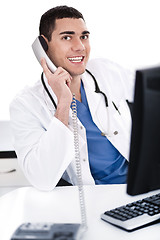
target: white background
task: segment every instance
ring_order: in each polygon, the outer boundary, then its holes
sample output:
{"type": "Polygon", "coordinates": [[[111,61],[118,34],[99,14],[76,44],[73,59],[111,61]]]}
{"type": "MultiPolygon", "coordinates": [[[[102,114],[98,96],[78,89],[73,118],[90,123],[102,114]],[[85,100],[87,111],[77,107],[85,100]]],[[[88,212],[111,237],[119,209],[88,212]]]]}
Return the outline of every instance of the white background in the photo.
{"type": "Polygon", "coordinates": [[[42,14],[49,9],[55,6],[65,4],[76,8],[83,13],[85,19],[89,30],[91,34],[90,38],[92,47],[91,58],[100,57],[104,57],[116,62],[123,66],[134,70],[140,68],[160,65],[160,1],[158,0],[99,0],[97,1],[85,0],[26,0],[28,1],[19,0],[6,0],[0,2],[0,89],[0,120],[9,120],[9,105],[13,98],[24,86],[34,84],[39,78],[42,70],[32,52],[31,45],[34,40],[38,35],[39,21],[42,14]]]}

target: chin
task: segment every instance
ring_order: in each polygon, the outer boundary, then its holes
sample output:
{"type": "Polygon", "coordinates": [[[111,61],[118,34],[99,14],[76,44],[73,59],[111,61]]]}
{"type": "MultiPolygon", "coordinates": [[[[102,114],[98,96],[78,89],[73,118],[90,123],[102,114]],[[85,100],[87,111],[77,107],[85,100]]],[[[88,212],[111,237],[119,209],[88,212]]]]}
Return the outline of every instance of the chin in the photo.
{"type": "Polygon", "coordinates": [[[73,76],[77,76],[81,75],[85,72],[86,68],[84,66],[83,68],[75,70],[71,70],[69,71],[72,77],[73,76]]]}
{"type": "Polygon", "coordinates": [[[83,71],[75,72],[70,72],[70,75],[73,77],[82,75],[85,71],[84,69],[83,71]]]}

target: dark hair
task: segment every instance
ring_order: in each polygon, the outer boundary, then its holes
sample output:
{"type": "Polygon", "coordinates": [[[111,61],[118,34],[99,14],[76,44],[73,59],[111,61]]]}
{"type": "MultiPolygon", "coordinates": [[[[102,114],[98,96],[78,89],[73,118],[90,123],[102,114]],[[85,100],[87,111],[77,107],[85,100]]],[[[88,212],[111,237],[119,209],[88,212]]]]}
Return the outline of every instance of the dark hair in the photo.
{"type": "Polygon", "coordinates": [[[84,19],[83,15],[77,10],[75,8],[66,6],[58,6],[56,7],[51,9],[44,13],[41,17],[39,28],[39,32],[41,36],[43,34],[48,40],[49,41],[51,40],[51,36],[55,26],[55,23],[56,19],[71,18],[79,19],[80,18],[84,19]]]}

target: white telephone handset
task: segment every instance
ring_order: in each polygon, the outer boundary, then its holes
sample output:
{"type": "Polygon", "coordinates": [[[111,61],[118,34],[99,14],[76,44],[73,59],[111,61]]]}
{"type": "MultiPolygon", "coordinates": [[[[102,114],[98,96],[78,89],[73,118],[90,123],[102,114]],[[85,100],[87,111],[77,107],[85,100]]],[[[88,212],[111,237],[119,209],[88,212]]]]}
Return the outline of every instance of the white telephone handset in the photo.
{"type": "Polygon", "coordinates": [[[55,72],[57,68],[56,67],[53,63],[49,58],[47,54],[46,53],[47,49],[48,51],[48,46],[45,40],[42,36],[38,36],[33,43],[32,46],[33,51],[36,57],[40,64],[41,64],[41,59],[44,58],[45,58],[47,64],[49,68],[52,72],[53,73],[55,72]]]}

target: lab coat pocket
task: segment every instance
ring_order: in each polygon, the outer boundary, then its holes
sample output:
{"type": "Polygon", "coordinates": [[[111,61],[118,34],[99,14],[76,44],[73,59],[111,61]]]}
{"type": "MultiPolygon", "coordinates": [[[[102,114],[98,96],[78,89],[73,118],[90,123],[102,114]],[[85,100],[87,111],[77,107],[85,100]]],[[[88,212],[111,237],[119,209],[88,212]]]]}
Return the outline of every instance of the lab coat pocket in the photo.
{"type": "MultiPolygon", "coordinates": [[[[121,153],[127,160],[128,158],[130,142],[131,123],[131,118],[129,110],[127,106],[127,102],[126,104],[125,101],[120,101],[120,103],[118,109],[115,109],[114,112],[113,116],[110,120],[110,130],[112,134],[111,135],[111,141],[113,144],[121,153]]],[[[114,108],[116,107],[114,106],[113,106],[114,108]]]]}
{"type": "Polygon", "coordinates": [[[126,101],[122,100],[121,100],[118,108],[117,109],[115,115],[114,113],[114,117],[118,125],[120,125],[121,129],[127,134],[128,133],[130,133],[131,127],[131,115],[128,107],[126,101]]]}

